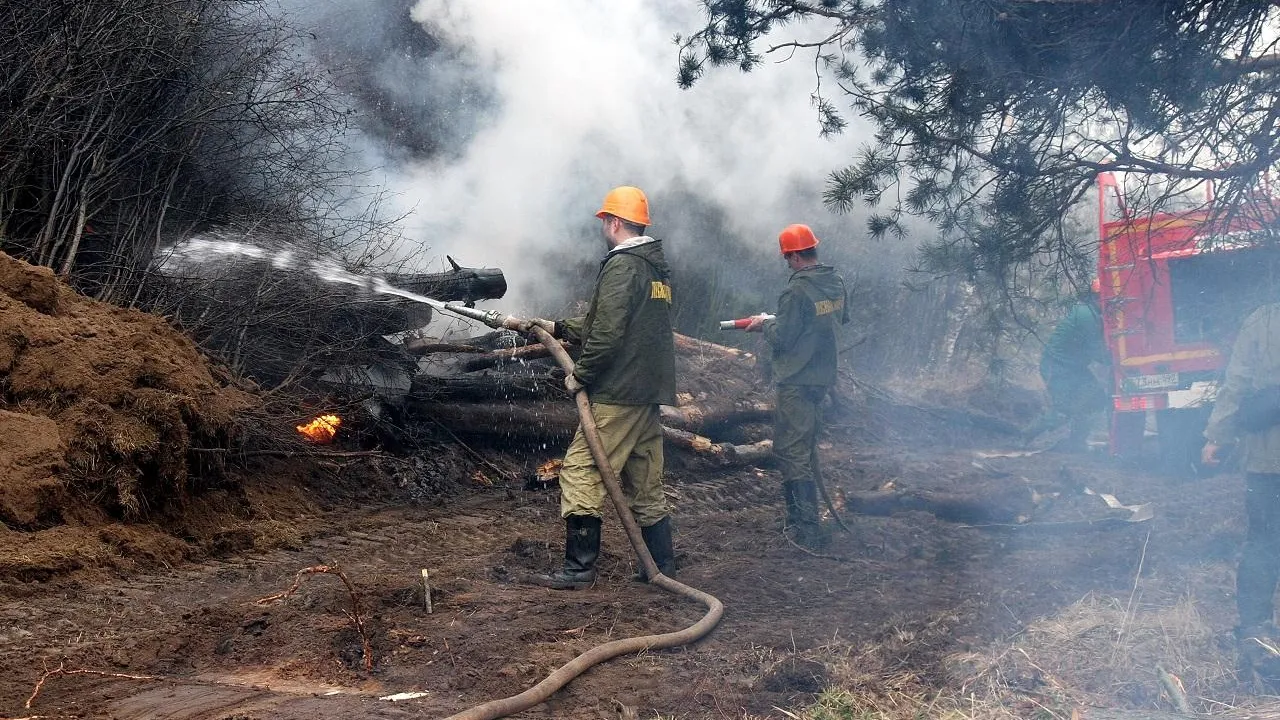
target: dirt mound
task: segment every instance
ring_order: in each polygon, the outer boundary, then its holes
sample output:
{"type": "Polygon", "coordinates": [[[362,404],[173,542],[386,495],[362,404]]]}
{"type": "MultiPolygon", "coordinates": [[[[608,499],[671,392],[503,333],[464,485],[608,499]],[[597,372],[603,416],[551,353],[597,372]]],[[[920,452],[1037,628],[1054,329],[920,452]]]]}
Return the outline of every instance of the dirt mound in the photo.
{"type": "Polygon", "coordinates": [[[254,405],[254,396],[233,387],[210,366],[191,341],[157,317],[85,298],[59,282],[48,268],[34,267],[0,252],[0,522],[17,530],[34,530],[103,516],[137,520],[187,494],[192,448],[226,447],[233,433],[236,414],[254,405]]]}

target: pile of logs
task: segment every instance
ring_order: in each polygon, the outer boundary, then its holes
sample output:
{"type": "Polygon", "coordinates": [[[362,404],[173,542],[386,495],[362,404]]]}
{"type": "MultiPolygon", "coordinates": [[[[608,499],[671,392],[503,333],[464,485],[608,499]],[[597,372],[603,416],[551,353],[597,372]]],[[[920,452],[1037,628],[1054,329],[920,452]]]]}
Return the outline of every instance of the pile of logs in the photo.
{"type": "MultiPolygon", "coordinates": [[[[552,362],[546,349],[513,332],[499,331],[453,343],[412,339],[405,342],[405,350],[421,358],[405,407],[414,416],[436,421],[458,435],[516,444],[567,444],[577,426],[576,410],[563,389],[563,372],[552,362]]],[[[767,427],[774,408],[768,386],[751,353],[682,335],[676,335],[678,405],[662,407],[662,420],[668,447],[686,451],[702,460],[721,465],[757,464],[764,461],[772,450],[767,427]]]]}

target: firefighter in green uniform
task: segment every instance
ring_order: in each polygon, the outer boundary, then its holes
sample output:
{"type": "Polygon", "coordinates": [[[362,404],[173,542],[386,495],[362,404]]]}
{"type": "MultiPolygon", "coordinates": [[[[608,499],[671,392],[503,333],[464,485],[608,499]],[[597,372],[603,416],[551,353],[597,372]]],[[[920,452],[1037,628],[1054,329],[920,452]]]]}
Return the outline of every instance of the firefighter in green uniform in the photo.
{"type": "Polygon", "coordinates": [[[818,263],[817,252],[818,240],[807,225],[797,224],[786,227],[778,236],[781,253],[792,273],[786,290],[781,294],[776,319],[757,315],[745,329],[763,332],[772,352],[773,377],[777,388],[773,451],[782,473],[787,526],[799,544],[812,548],[824,546],[827,538],[820,523],[816,482],[819,476],[817,438],[821,422],[821,403],[837,379],[837,327],[848,322],[845,283],[832,267],[818,263]]]}
{"type": "MultiPolygon", "coordinates": [[[[630,506],[652,557],[663,575],[675,574],[672,530],[662,480],[664,458],[659,404],[675,405],[675,352],[670,312],[672,299],[669,272],[660,241],[644,235],[650,220],[646,196],[637,188],[623,186],[609,192],[597,214],[609,249],[601,265],[586,316],[554,321],[542,319],[530,320],[558,337],[577,343],[582,347],[573,372],[565,378],[566,389],[572,394],[585,390],[610,464],[617,470],[630,506]]],[[[561,512],[566,528],[565,556],[562,569],[538,578],[540,584],[559,589],[579,589],[594,583],[601,538],[602,513],[606,491],[580,426],[566,453],[560,476],[561,512]]]]}
{"type": "Polygon", "coordinates": [[[1274,595],[1280,575],[1280,303],[1261,306],[1246,318],[1235,341],[1223,381],[1204,432],[1207,441],[1200,458],[1205,465],[1218,465],[1221,446],[1240,441],[1244,452],[1246,535],[1237,571],[1236,597],[1242,670],[1257,670],[1273,683],[1280,679],[1280,658],[1271,653],[1259,640],[1273,647],[1280,637],[1274,625],[1274,595]]]}
{"type": "Polygon", "coordinates": [[[1040,373],[1050,397],[1049,409],[1023,433],[1024,439],[1030,441],[1065,424],[1069,425],[1068,437],[1057,447],[1062,450],[1075,452],[1085,450],[1091,417],[1107,407],[1108,393],[1090,368],[1094,363],[1110,366],[1110,354],[1105,342],[1099,299],[1099,282],[1095,278],[1089,292],[1069,310],[1067,315],[1055,328],[1044,348],[1040,364],[1040,373]]]}

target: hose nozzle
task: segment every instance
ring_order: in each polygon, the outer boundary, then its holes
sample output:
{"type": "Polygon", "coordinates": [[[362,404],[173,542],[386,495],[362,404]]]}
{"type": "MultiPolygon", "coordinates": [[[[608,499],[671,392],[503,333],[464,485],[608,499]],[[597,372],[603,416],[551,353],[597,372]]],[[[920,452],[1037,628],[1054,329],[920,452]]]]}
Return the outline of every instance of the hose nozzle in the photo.
{"type": "Polygon", "coordinates": [[[487,311],[469,307],[456,301],[445,303],[444,309],[454,314],[478,321],[490,327],[497,329],[517,329],[523,322],[519,319],[505,314],[499,311],[493,310],[487,311]]]}

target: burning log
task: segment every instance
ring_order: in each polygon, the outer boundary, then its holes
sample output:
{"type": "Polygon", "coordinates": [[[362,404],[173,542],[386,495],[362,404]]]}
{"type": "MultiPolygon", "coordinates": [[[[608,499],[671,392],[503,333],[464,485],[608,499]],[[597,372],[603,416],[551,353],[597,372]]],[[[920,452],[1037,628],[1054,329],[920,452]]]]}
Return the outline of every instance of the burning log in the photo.
{"type": "Polygon", "coordinates": [[[332,442],[342,422],[339,416],[331,414],[326,414],[317,417],[305,424],[296,426],[296,430],[308,440],[316,444],[328,444],[332,442]]]}

